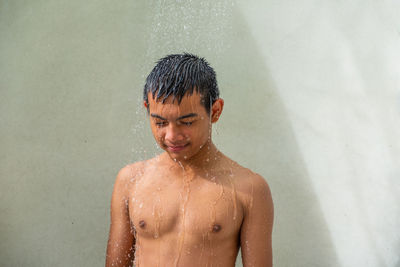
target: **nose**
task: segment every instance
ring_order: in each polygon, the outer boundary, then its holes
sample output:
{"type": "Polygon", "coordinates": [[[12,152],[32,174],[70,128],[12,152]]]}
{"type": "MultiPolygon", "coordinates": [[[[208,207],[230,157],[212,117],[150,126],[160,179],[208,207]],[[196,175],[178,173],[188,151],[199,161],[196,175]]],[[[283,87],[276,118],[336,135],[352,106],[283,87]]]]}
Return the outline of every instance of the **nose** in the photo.
{"type": "Polygon", "coordinates": [[[173,123],[170,123],[167,127],[165,135],[165,140],[167,140],[169,142],[174,144],[179,143],[179,142],[184,140],[184,135],[183,133],[178,126],[173,123]]]}

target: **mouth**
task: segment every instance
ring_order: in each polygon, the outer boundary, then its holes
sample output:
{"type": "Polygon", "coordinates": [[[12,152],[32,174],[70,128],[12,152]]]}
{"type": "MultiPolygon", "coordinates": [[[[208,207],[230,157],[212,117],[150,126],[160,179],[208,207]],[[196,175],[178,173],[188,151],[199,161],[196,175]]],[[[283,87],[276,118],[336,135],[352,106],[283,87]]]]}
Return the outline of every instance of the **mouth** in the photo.
{"type": "Polygon", "coordinates": [[[181,145],[166,145],[168,150],[172,152],[178,152],[184,150],[189,144],[188,142],[187,144],[181,145]]]}

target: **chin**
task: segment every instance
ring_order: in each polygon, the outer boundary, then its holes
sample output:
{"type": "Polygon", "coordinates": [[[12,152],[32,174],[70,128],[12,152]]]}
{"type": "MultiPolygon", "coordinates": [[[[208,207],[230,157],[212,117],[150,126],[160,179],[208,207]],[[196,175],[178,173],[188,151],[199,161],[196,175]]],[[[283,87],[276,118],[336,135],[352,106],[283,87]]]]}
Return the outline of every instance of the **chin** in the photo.
{"type": "Polygon", "coordinates": [[[192,155],[190,155],[186,153],[184,153],[180,154],[167,151],[168,155],[169,153],[170,158],[177,160],[186,160],[192,157],[190,156],[192,155]]]}
{"type": "Polygon", "coordinates": [[[165,150],[168,154],[170,158],[176,161],[184,161],[188,160],[194,156],[192,153],[188,152],[182,152],[178,153],[165,150]]]}

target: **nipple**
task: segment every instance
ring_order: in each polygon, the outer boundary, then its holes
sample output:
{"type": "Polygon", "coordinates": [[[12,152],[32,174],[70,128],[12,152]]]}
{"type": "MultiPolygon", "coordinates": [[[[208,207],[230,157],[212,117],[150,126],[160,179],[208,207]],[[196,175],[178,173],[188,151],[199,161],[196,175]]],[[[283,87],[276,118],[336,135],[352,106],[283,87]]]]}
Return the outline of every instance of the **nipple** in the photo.
{"type": "Polygon", "coordinates": [[[221,230],[221,226],[219,224],[215,224],[212,229],[212,232],[219,232],[221,230]]]}
{"type": "Polygon", "coordinates": [[[145,228],[146,224],[147,223],[143,220],[141,220],[140,222],[139,220],[139,225],[141,228],[145,228]]]}

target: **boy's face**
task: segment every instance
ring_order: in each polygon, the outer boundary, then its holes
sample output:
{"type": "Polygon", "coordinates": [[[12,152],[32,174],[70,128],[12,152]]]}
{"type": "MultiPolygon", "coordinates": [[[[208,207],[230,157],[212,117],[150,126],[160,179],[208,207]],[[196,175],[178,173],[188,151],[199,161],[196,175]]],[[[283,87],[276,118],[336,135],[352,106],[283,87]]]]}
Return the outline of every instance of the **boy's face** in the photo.
{"type": "MultiPolygon", "coordinates": [[[[164,103],[153,100],[152,95],[149,93],[149,114],[151,129],[154,136],[159,146],[169,154],[171,158],[178,160],[185,160],[189,159],[198,153],[202,147],[209,145],[211,138],[211,123],[217,120],[210,119],[212,114],[208,114],[205,108],[201,103],[201,95],[195,92],[190,96],[185,95],[178,106],[177,99],[172,103],[172,97],[168,97],[164,103]]],[[[215,113],[212,109],[211,113],[215,113]]],[[[146,102],[144,107],[147,107],[146,102]]]]}

